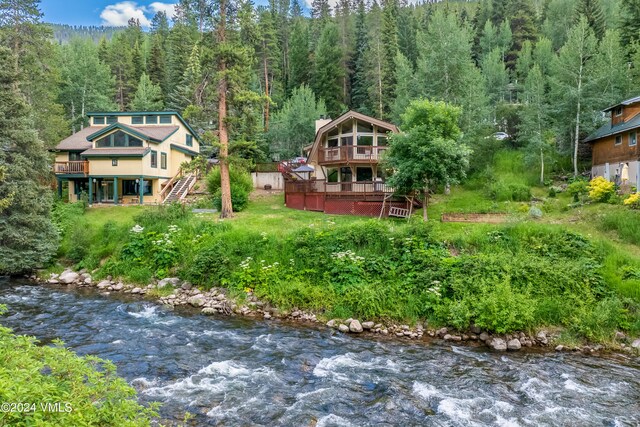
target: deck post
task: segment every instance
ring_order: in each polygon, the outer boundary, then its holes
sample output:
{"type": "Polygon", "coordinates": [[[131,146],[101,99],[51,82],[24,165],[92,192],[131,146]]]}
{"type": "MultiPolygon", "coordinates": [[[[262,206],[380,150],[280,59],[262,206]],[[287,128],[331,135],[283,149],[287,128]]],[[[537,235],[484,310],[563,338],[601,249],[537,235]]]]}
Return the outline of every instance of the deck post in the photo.
{"type": "Polygon", "coordinates": [[[140,205],[142,205],[144,201],[144,180],[142,176],[139,179],[139,201],[140,205]]]}
{"type": "Polygon", "coordinates": [[[118,176],[114,177],[114,182],[113,195],[114,205],[118,205],[118,176]]]}
{"type": "Polygon", "coordinates": [[[93,202],[93,180],[91,176],[89,176],[88,179],[88,202],[89,206],[92,206],[93,202]]]}
{"type": "Polygon", "coordinates": [[[98,203],[102,203],[103,196],[102,185],[101,187],[102,181],[102,179],[98,178],[97,181],[96,194],[98,203]]]}

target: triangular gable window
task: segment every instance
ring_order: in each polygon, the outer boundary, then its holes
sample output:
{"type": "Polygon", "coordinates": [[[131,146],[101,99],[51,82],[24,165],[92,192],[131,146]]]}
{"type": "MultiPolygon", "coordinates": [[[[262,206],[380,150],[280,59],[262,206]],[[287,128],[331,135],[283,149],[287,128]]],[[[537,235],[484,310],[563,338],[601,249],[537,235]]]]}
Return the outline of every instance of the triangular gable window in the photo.
{"type": "Polygon", "coordinates": [[[143,147],[143,141],[120,130],[119,130],[95,141],[95,148],[118,147],[143,147]]]}

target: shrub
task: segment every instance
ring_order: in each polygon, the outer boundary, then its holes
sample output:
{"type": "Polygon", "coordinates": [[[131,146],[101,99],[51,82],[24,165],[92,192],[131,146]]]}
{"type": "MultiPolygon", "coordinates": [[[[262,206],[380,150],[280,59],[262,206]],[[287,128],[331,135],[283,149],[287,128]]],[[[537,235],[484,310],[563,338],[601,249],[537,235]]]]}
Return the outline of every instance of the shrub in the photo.
{"type": "MultiPolygon", "coordinates": [[[[246,208],[248,201],[248,197],[253,189],[253,182],[250,174],[240,167],[232,165],[230,165],[229,170],[231,192],[231,196],[233,211],[239,212],[246,208]]],[[[215,208],[221,211],[221,175],[220,168],[215,168],[207,177],[207,186],[209,191],[213,196],[213,203],[215,208]]]]}
{"type": "Polygon", "coordinates": [[[567,192],[573,196],[573,200],[577,203],[580,202],[583,197],[589,192],[589,184],[586,180],[582,179],[576,179],[567,186],[567,192]]]}
{"type": "Polygon", "coordinates": [[[640,193],[635,193],[633,194],[632,194],[628,197],[623,202],[625,206],[628,206],[633,209],[640,209],[640,193]]]}
{"type": "Polygon", "coordinates": [[[504,280],[494,286],[490,285],[485,287],[481,297],[477,299],[474,304],[475,312],[475,324],[482,328],[500,333],[505,333],[517,330],[527,329],[533,325],[535,304],[531,299],[528,294],[514,291],[508,280],[504,280]]]}
{"type": "Polygon", "coordinates": [[[531,190],[527,185],[519,183],[506,183],[502,181],[498,181],[489,185],[488,192],[490,198],[497,201],[518,201],[525,202],[531,200],[531,190]]]}
{"type": "Polygon", "coordinates": [[[589,197],[592,201],[599,202],[608,202],[615,193],[615,184],[609,181],[602,177],[597,177],[589,182],[588,190],[589,188],[589,197]]]}
{"type": "Polygon", "coordinates": [[[38,345],[36,338],[14,335],[9,328],[0,327],[0,378],[4,379],[0,393],[0,402],[35,402],[36,407],[26,413],[19,411],[4,411],[0,416],[0,424],[15,426],[51,425],[68,426],[92,425],[101,426],[151,426],[151,419],[157,417],[155,410],[158,406],[154,403],[149,407],[144,407],[137,402],[135,390],[116,374],[116,368],[113,363],[93,356],[80,357],[64,348],[62,341],[54,340],[54,346],[38,345]],[[60,411],[45,411],[38,405],[56,402],[63,402],[60,411]]]}

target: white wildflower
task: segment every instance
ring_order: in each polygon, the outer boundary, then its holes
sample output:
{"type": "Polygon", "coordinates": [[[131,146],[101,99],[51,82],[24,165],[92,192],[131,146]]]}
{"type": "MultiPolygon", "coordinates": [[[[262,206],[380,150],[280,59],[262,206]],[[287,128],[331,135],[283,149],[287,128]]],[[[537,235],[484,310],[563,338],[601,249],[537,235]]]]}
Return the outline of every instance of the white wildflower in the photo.
{"type": "Polygon", "coordinates": [[[134,233],[140,233],[145,229],[139,225],[137,224],[133,227],[132,227],[130,231],[134,233]]]}

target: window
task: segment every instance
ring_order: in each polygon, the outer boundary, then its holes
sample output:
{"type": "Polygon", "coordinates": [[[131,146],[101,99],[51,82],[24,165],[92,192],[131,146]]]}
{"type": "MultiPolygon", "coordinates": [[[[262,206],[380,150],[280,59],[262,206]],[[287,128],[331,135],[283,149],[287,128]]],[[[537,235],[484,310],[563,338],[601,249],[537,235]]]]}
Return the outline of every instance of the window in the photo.
{"type": "Polygon", "coordinates": [[[635,132],[630,132],[629,134],[629,138],[628,143],[629,141],[629,146],[636,146],[637,142],[637,133],[635,132]]]}
{"type": "Polygon", "coordinates": [[[118,122],[118,118],[115,116],[110,116],[106,117],[106,123],[109,124],[113,124],[118,122]]]}
{"type": "Polygon", "coordinates": [[[338,138],[330,138],[328,141],[328,147],[337,147],[338,145],[338,138]]]}
{"type": "Polygon", "coordinates": [[[372,181],[373,176],[373,172],[371,168],[369,167],[360,167],[356,168],[356,181],[372,181]]]}
{"type": "Polygon", "coordinates": [[[340,181],[343,182],[351,182],[352,180],[352,171],[350,167],[344,167],[340,168],[340,181]]]}
{"type": "Polygon", "coordinates": [[[338,182],[338,169],[332,168],[331,169],[327,169],[327,182],[338,182]]]}
{"type": "Polygon", "coordinates": [[[153,150],[152,150],[150,154],[150,159],[151,167],[153,168],[157,168],[157,151],[153,150]]]}
{"type": "Polygon", "coordinates": [[[141,140],[123,132],[124,131],[117,131],[96,141],[95,146],[96,148],[115,147],[143,147],[143,142],[141,140]]]}
{"type": "Polygon", "coordinates": [[[168,116],[160,116],[160,123],[163,124],[171,124],[172,122],[172,117],[167,115],[168,116]]]}
{"type": "Polygon", "coordinates": [[[387,136],[378,136],[377,139],[377,145],[380,146],[387,146],[388,140],[387,136]]]}
{"type": "Polygon", "coordinates": [[[158,122],[158,116],[154,115],[150,115],[145,117],[145,123],[148,124],[157,124],[158,122]]]}
{"type": "Polygon", "coordinates": [[[144,118],[141,116],[132,116],[132,120],[131,123],[134,124],[143,124],[144,122],[144,118]]]}
{"type": "Polygon", "coordinates": [[[192,146],[193,144],[193,136],[189,134],[187,134],[186,137],[186,145],[188,146],[192,146]]]}
{"type": "Polygon", "coordinates": [[[357,139],[357,145],[360,146],[372,146],[373,144],[373,136],[365,135],[359,135],[357,139]]]}
{"type": "Polygon", "coordinates": [[[329,138],[330,137],[338,136],[339,132],[339,129],[337,128],[333,128],[328,134],[329,138]]]}
{"type": "Polygon", "coordinates": [[[103,116],[97,116],[93,118],[93,121],[94,125],[101,125],[105,124],[105,117],[103,116]]]}
{"type": "Polygon", "coordinates": [[[68,153],[69,159],[69,161],[79,161],[83,160],[79,152],[70,152],[68,153]]]}
{"type": "Polygon", "coordinates": [[[342,137],[341,138],[341,146],[349,146],[353,145],[353,137],[351,136],[344,136],[342,137]]]}
{"type": "Polygon", "coordinates": [[[358,122],[357,125],[357,131],[363,133],[373,133],[373,125],[372,125],[368,123],[358,122]]]}
{"type": "Polygon", "coordinates": [[[623,112],[623,107],[621,106],[619,106],[614,109],[614,115],[617,116],[621,116],[623,112]]]}
{"type": "Polygon", "coordinates": [[[622,142],[622,137],[621,135],[617,135],[615,138],[615,145],[620,145],[622,142]]]}
{"type": "Polygon", "coordinates": [[[161,168],[163,169],[167,169],[167,154],[165,153],[161,153],[161,168]]]}
{"type": "Polygon", "coordinates": [[[78,195],[82,193],[88,193],[88,180],[73,180],[74,186],[74,194],[78,195]]]}
{"type": "Polygon", "coordinates": [[[118,166],[118,159],[112,159],[112,166],[118,166]]]}
{"type": "MultiPolygon", "coordinates": [[[[123,195],[139,195],[139,186],[140,180],[123,180],[122,184],[123,188],[123,195]]],[[[143,180],[143,195],[152,195],[152,181],[148,180],[143,180]]]]}

